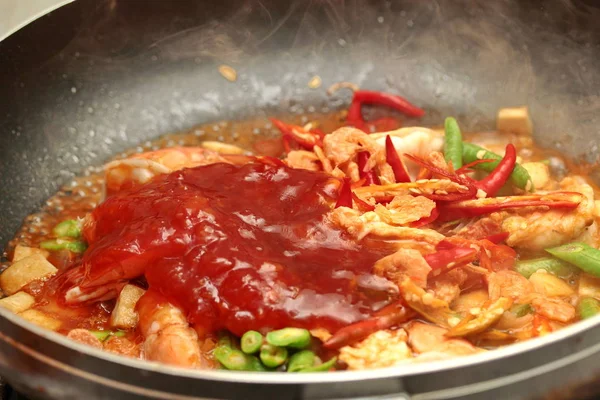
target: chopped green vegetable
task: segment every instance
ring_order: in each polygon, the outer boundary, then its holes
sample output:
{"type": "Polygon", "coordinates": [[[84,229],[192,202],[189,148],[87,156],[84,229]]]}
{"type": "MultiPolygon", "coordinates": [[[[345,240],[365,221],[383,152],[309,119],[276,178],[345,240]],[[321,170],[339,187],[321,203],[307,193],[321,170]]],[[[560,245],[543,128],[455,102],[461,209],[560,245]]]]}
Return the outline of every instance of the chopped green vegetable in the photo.
{"type": "Polygon", "coordinates": [[[248,354],[252,354],[256,353],[260,350],[263,343],[263,337],[260,333],[256,331],[250,330],[245,333],[241,338],[240,343],[241,349],[244,353],[248,354]]]}
{"type": "Polygon", "coordinates": [[[519,318],[520,318],[532,313],[534,311],[530,304],[518,304],[511,307],[510,311],[514,314],[519,318]]]}
{"type": "Polygon", "coordinates": [[[588,297],[583,297],[579,302],[577,309],[579,315],[581,319],[585,319],[590,318],[600,313],[600,301],[594,298],[588,297]]]}
{"type": "Polygon", "coordinates": [[[83,253],[87,248],[87,244],[82,241],[73,241],[59,238],[59,239],[48,240],[40,243],[40,247],[47,250],[54,251],[66,250],[70,251],[74,253],[83,253]]]}
{"type": "Polygon", "coordinates": [[[576,266],[586,272],[597,277],[600,277],[600,250],[594,248],[584,243],[578,242],[571,243],[545,250],[557,258],[570,263],[576,266]]]}
{"type": "Polygon", "coordinates": [[[452,116],[445,119],[445,130],[444,153],[445,158],[447,162],[452,163],[454,170],[456,170],[462,167],[463,149],[462,133],[461,132],[457,122],[452,116]]]}
{"type": "Polygon", "coordinates": [[[75,238],[81,238],[81,225],[79,221],[75,220],[65,220],[55,226],[53,230],[54,235],[60,238],[68,237],[75,238]]]}
{"type": "Polygon", "coordinates": [[[282,347],[274,346],[268,343],[262,345],[260,349],[260,359],[265,366],[269,368],[275,368],[285,363],[288,357],[288,352],[286,348],[282,347]]]}
{"type": "Polygon", "coordinates": [[[315,363],[316,357],[315,353],[309,350],[302,350],[292,355],[289,360],[287,368],[287,372],[299,372],[304,369],[313,367],[315,363]]]}
{"type": "Polygon", "coordinates": [[[517,261],[515,268],[516,271],[525,277],[528,278],[534,273],[539,270],[544,270],[560,278],[569,278],[578,271],[570,264],[555,258],[545,257],[533,259],[517,261]]]}
{"type": "Polygon", "coordinates": [[[338,357],[334,357],[324,363],[310,367],[307,367],[300,370],[297,372],[321,372],[328,371],[333,367],[334,367],[338,357]]]}
{"type": "Polygon", "coordinates": [[[277,330],[269,332],[266,336],[266,341],[274,346],[287,347],[298,349],[306,348],[310,343],[311,338],[309,330],[296,328],[285,328],[283,329],[277,330]]]}
{"type": "Polygon", "coordinates": [[[91,332],[98,340],[103,341],[107,340],[110,336],[121,337],[125,336],[125,332],[123,331],[98,330],[90,330],[90,334],[91,332]]]}
{"type": "MultiPolygon", "coordinates": [[[[473,168],[489,172],[493,171],[497,166],[502,158],[502,157],[481,147],[471,143],[463,142],[463,162],[467,164],[482,159],[491,159],[496,161],[477,164],[473,168]]],[[[516,164],[511,175],[511,180],[514,185],[519,188],[530,192],[534,191],[533,182],[527,170],[519,164],[516,164]]]]}

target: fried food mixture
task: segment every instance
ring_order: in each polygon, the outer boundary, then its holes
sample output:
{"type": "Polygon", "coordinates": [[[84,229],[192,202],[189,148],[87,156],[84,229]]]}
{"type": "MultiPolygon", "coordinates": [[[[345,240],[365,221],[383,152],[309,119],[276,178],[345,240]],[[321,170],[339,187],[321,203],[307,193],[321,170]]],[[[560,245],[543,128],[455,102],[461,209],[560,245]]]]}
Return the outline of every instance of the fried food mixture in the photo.
{"type": "Polygon", "coordinates": [[[189,368],[225,368],[231,370],[304,372],[380,368],[484,352],[511,343],[545,335],[600,312],[600,258],[596,193],[586,176],[565,172],[561,158],[534,148],[531,137],[532,126],[526,108],[501,110],[498,115],[498,132],[464,136],[455,118],[446,118],[443,129],[401,126],[396,116],[364,121],[363,104],[386,106],[415,119],[424,112],[399,96],[357,89],[343,126],[325,133],[310,123],[303,127],[271,119],[282,136],[253,154],[231,144],[208,142],[196,147],[171,147],[132,155],[106,164],[104,171],[104,199],[88,213],[65,219],[42,236],[38,247],[16,242],[11,263],[0,275],[1,305],[29,321],[83,343],[123,355],[189,368]]]}

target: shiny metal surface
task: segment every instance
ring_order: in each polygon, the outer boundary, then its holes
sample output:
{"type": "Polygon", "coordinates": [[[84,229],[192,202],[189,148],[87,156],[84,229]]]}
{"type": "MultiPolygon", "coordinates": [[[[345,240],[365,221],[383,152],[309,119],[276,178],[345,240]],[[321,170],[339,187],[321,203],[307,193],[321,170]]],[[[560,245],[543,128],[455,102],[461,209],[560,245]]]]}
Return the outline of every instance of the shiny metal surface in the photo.
{"type": "MultiPolygon", "coordinates": [[[[498,107],[528,104],[533,113],[537,141],[588,161],[597,161],[600,132],[600,71],[595,65],[600,55],[599,10],[590,2],[548,1],[325,1],[297,2],[224,0],[219,2],[148,2],[141,8],[137,2],[80,0],[65,6],[23,28],[0,43],[0,99],[4,100],[0,122],[0,243],[6,243],[23,218],[86,165],[99,165],[117,151],[157,136],[211,121],[285,112],[302,113],[310,107],[320,110],[343,107],[348,97],[327,97],[324,88],[313,90],[306,85],[312,76],[320,75],[324,87],[341,80],[352,81],[364,87],[396,91],[426,107],[428,116],[424,123],[437,123],[445,114],[456,114],[469,129],[490,129],[498,107]],[[222,79],[216,69],[222,63],[236,67],[239,79],[235,84],[222,79]]],[[[527,398],[553,395],[555,399],[584,396],[576,389],[600,376],[600,328],[595,318],[543,338],[470,357],[382,370],[311,375],[259,374],[183,370],[122,358],[74,343],[57,334],[41,330],[0,309],[0,373],[19,389],[38,398],[158,398],[162,399],[263,398],[315,399],[360,398],[380,399],[527,398]]]]}

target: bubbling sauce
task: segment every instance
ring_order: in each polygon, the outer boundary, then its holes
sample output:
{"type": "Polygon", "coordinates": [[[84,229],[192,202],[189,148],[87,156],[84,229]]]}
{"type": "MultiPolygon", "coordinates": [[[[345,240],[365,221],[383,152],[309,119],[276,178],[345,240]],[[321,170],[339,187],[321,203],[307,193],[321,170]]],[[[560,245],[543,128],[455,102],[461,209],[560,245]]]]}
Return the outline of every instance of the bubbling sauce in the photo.
{"type": "Polygon", "coordinates": [[[251,329],[263,332],[288,326],[322,328],[332,331],[366,318],[396,298],[395,286],[388,281],[371,273],[374,262],[385,254],[385,244],[354,241],[343,231],[328,221],[327,216],[336,200],[340,181],[324,173],[289,168],[282,164],[253,162],[240,166],[221,163],[178,171],[157,177],[149,183],[111,196],[93,211],[94,224],[86,227],[85,234],[90,246],[83,259],[83,265],[93,285],[100,285],[122,273],[124,279],[143,272],[151,289],[158,291],[186,312],[190,323],[209,332],[225,328],[238,336],[251,329]]]}

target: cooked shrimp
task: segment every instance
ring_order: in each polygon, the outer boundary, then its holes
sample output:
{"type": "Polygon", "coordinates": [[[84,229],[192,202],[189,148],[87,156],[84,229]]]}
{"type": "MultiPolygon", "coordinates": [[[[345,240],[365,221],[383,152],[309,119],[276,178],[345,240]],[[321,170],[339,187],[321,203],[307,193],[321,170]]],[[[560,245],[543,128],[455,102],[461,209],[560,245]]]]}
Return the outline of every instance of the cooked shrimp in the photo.
{"type": "Polygon", "coordinates": [[[528,298],[534,291],[533,285],[522,275],[516,272],[508,270],[502,270],[500,271],[490,273],[487,277],[489,298],[491,301],[495,301],[501,297],[505,297],[510,298],[519,303],[526,303],[528,298]]]}
{"type": "Polygon", "coordinates": [[[473,354],[483,351],[465,340],[461,339],[447,338],[448,330],[440,327],[420,322],[412,322],[405,327],[408,334],[408,343],[414,352],[420,354],[414,361],[426,361],[447,358],[457,356],[473,354]]]}
{"type": "MultiPolygon", "coordinates": [[[[390,166],[387,164],[385,156],[385,146],[378,143],[369,135],[359,129],[353,128],[345,127],[339,129],[328,135],[326,135],[323,141],[323,151],[325,156],[331,161],[333,165],[338,166],[353,161],[359,152],[366,151],[370,153],[370,157],[366,165],[366,171],[376,167],[379,169],[380,178],[386,182],[394,182],[394,174],[390,166]]],[[[356,181],[356,175],[353,174],[356,181]]]]}
{"type": "Polygon", "coordinates": [[[373,268],[373,272],[378,275],[382,276],[394,283],[399,284],[406,277],[412,279],[414,283],[423,288],[427,286],[427,277],[431,269],[419,251],[411,249],[400,249],[394,253],[379,260],[375,264],[373,268]]]}
{"type": "Polygon", "coordinates": [[[560,190],[583,193],[584,197],[578,207],[573,210],[566,210],[556,209],[526,212],[522,214],[514,214],[509,212],[495,213],[491,217],[500,221],[503,231],[510,233],[507,244],[512,247],[533,251],[560,245],[576,239],[585,233],[585,228],[592,224],[594,215],[594,189],[580,177],[567,177],[560,182],[560,190]]]}
{"type": "Polygon", "coordinates": [[[130,157],[110,162],[105,166],[105,182],[107,194],[114,193],[137,184],[142,184],[147,182],[155,176],[172,172],[184,168],[189,168],[219,162],[228,162],[226,158],[216,152],[198,147],[172,147],[144,153],[136,154],[130,157]]]}
{"type": "Polygon", "coordinates": [[[143,346],[143,353],[146,359],[183,367],[199,367],[202,359],[196,331],[190,327],[184,315],[180,309],[171,304],[160,294],[149,290],[139,300],[136,307],[139,315],[139,322],[138,327],[145,339],[143,346]]]}
{"type": "Polygon", "coordinates": [[[303,150],[295,150],[289,152],[285,160],[286,164],[292,168],[296,168],[305,169],[313,171],[318,171],[322,169],[319,163],[320,160],[314,152],[303,150]]]}

